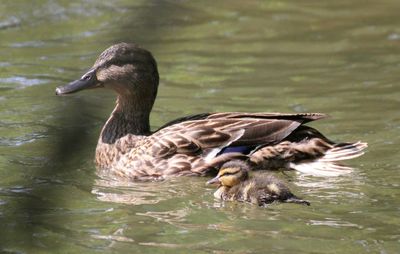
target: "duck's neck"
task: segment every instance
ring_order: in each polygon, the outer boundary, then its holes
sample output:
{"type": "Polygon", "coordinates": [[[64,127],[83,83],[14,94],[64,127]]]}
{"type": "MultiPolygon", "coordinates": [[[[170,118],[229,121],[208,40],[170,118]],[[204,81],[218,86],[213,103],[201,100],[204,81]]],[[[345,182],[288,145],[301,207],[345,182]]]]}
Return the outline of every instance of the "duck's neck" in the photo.
{"type": "Polygon", "coordinates": [[[103,143],[112,144],[116,142],[120,138],[128,134],[139,135],[148,135],[150,132],[149,118],[151,107],[150,110],[144,108],[141,104],[136,102],[136,100],[130,98],[126,98],[119,96],[117,100],[116,106],[110,117],[107,121],[102,130],[100,138],[103,143]]]}

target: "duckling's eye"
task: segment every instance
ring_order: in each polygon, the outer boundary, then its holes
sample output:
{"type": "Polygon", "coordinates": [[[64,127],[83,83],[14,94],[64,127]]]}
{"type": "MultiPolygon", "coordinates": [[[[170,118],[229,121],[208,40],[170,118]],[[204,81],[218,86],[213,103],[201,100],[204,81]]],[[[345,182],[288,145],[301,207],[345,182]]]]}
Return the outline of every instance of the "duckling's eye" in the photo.
{"type": "Polygon", "coordinates": [[[224,176],[234,175],[238,173],[238,171],[233,172],[229,172],[228,170],[228,172],[224,172],[221,176],[221,177],[224,176]]]}
{"type": "Polygon", "coordinates": [[[224,168],[221,170],[220,171],[220,177],[232,175],[236,175],[239,171],[240,173],[240,167],[239,169],[234,167],[230,168],[224,168]]]}

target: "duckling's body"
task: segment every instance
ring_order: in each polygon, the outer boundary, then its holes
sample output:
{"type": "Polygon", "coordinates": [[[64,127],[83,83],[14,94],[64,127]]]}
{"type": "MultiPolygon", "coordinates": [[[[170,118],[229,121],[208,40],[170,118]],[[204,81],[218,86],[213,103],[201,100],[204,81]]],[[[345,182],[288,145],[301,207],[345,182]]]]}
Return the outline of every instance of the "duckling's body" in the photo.
{"type": "Polygon", "coordinates": [[[349,168],[337,165],[335,161],[353,158],[362,155],[367,143],[334,143],[312,128],[302,125],[308,122],[324,118],[325,114],[315,113],[285,114],[279,113],[242,113],[238,112],[216,113],[204,113],[180,118],[170,122],[154,132],[150,130],[149,116],[157,94],[159,78],[156,62],[150,52],[133,44],[121,43],[112,46],[104,51],[99,57],[92,68],[79,79],[56,89],[56,95],[64,95],[91,88],[106,88],[114,90],[118,94],[116,107],[102,129],[97,146],[95,160],[101,174],[121,180],[138,180],[164,178],[170,176],[193,175],[204,175],[212,169],[220,167],[224,162],[234,159],[250,160],[256,168],[272,169],[287,168],[326,175],[347,172],[349,168]]]}
{"type": "Polygon", "coordinates": [[[226,201],[234,201],[247,202],[261,206],[264,206],[276,201],[288,203],[295,203],[307,205],[311,204],[307,201],[297,198],[282,181],[270,174],[263,173],[251,176],[248,175],[249,167],[245,162],[235,160],[226,163],[222,166],[216,178],[208,181],[208,184],[214,183],[218,183],[221,185],[213,195],[217,198],[226,201]]]}

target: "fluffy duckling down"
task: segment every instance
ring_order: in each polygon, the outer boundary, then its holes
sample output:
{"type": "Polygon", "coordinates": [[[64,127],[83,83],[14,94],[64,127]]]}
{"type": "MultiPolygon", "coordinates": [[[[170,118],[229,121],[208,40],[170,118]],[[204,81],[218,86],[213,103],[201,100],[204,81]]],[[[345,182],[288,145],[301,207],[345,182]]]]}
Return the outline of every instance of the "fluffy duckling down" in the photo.
{"type": "Polygon", "coordinates": [[[233,160],[222,165],[217,176],[206,183],[209,184],[219,184],[219,187],[213,195],[217,198],[226,201],[234,201],[247,202],[261,206],[265,206],[275,201],[280,201],[280,202],[301,204],[309,206],[309,202],[301,199],[294,195],[282,181],[270,174],[260,174],[256,176],[249,177],[249,165],[245,162],[237,160],[233,160]]]}

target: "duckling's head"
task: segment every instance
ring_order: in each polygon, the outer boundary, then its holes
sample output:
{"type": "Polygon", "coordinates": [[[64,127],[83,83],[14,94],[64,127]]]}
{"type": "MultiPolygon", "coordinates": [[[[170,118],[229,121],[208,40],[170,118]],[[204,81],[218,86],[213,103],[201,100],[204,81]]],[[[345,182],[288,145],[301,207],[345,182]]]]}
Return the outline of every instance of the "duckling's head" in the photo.
{"type": "Polygon", "coordinates": [[[150,52],[134,44],[123,43],[119,43],[108,48],[102,52],[90,70],[83,75],[80,79],[72,82],[64,86],[59,87],[55,90],[57,95],[62,95],[74,93],[86,89],[99,88],[103,87],[112,89],[117,92],[120,98],[126,98],[143,100],[143,98],[147,99],[151,110],[157,93],[159,78],[156,61],[150,52]]]}
{"type": "Polygon", "coordinates": [[[208,181],[207,184],[219,184],[223,186],[230,187],[234,186],[238,184],[243,181],[247,180],[248,178],[249,167],[247,163],[242,161],[237,160],[233,160],[233,161],[226,162],[226,163],[222,165],[217,176],[214,178],[208,181]]]}

